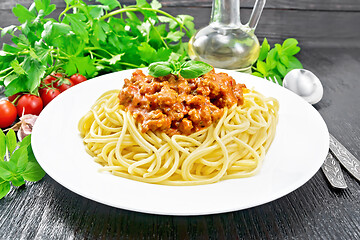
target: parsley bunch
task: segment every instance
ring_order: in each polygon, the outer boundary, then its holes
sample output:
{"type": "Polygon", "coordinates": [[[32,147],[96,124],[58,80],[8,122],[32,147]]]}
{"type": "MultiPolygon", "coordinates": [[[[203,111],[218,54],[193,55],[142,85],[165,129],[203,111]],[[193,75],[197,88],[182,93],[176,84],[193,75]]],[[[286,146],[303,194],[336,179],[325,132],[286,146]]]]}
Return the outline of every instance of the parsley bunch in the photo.
{"type": "Polygon", "coordinates": [[[266,38],[265,38],[261,46],[259,58],[252,68],[253,70],[253,75],[264,78],[270,79],[274,81],[278,81],[279,84],[282,85],[282,81],[286,74],[290,71],[294,69],[302,69],[303,67],[300,61],[294,56],[300,51],[300,47],[297,46],[298,42],[296,39],[292,38],[287,39],[281,44],[275,44],[275,48],[269,49],[271,48],[266,38]]]}
{"type": "Polygon", "coordinates": [[[128,6],[123,6],[116,0],[95,0],[96,4],[88,5],[82,0],[64,0],[66,4],[65,10],[55,20],[49,16],[57,7],[48,0],[35,0],[29,9],[17,4],[12,11],[21,24],[17,26],[13,25],[1,29],[1,37],[9,33],[12,37],[12,45],[4,44],[0,56],[0,85],[4,85],[6,89],[5,94],[9,96],[21,92],[28,92],[36,94],[42,79],[51,73],[60,70],[68,75],[79,73],[89,78],[102,74],[132,68],[144,67],[156,61],[182,60],[187,58],[186,45],[182,40],[184,36],[191,37],[194,32],[193,17],[186,15],[173,16],[161,10],[161,5],[157,0],[153,0],[150,4],[143,0],[137,0],[136,5],[128,6]]]}
{"type": "Polygon", "coordinates": [[[14,186],[21,186],[25,184],[25,181],[35,182],[41,180],[45,175],[45,173],[36,160],[32,150],[30,141],[31,135],[27,136],[19,143],[17,143],[15,133],[11,128],[6,136],[0,129],[0,199],[7,195],[11,188],[11,184],[14,186]]]}

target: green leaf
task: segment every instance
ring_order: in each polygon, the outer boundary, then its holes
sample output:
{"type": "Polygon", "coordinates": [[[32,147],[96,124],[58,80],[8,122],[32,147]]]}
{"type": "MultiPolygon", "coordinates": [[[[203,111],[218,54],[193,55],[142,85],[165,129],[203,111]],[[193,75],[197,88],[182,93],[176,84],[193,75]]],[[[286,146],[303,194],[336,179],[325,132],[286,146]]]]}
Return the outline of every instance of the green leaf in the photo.
{"type": "Polygon", "coordinates": [[[178,32],[169,32],[167,36],[166,37],[167,40],[171,41],[176,42],[180,41],[182,37],[183,37],[185,33],[177,31],[178,32]]]}
{"type": "Polygon", "coordinates": [[[153,0],[150,4],[152,9],[156,9],[157,10],[161,8],[162,6],[160,2],[156,0],[153,0]]]}
{"type": "Polygon", "coordinates": [[[187,37],[192,37],[193,33],[194,35],[196,31],[195,29],[195,25],[193,21],[194,19],[195,18],[189,15],[178,15],[177,19],[179,19],[182,24],[188,29],[189,33],[187,33],[187,37]]]}
{"type": "Polygon", "coordinates": [[[264,78],[263,74],[262,74],[259,72],[252,72],[252,75],[259,77],[264,78]]]}
{"type": "Polygon", "coordinates": [[[159,21],[164,23],[168,23],[169,25],[170,30],[174,30],[178,25],[178,24],[174,19],[164,16],[158,16],[159,21]]]}
{"type": "Polygon", "coordinates": [[[13,129],[10,129],[6,135],[6,144],[7,148],[10,153],[10,155],[14,153],[13,152],[15,149],[17,145],[17,140],[16,135],[13,129]]]}
{"type": "Polygon", "coordinates": [[[3,131],[1,129],[0,134],[0,161],[4,160],[4,159],[6,152],[6,137],[3,131]]]}
{"type": "Polygon", "coordinates": [[[29,91],[28,87],[29,83],[29,79],[24,75],[20,75],[18,76],[17,76],[6,86],[5,90],[5,94],[6,96],[10,96],[20,92],[27,92],[29,91]]]}
{"type": "Polygon", "coordinates": [[[269,45],[267,40],[265,37],[261,46],[258,60],[263,61],[265,60],[267,56],[270,49],[270,45],[269,45]]]}
{"type": "Polygon", "coordinates": [[[138,46],[138,49],[141,60],[149,64],[155,61],[153,60],[156,59],[156,50],[147,43],[145,42],[144,42],[139,45],[141,46],[138,46]]]}
{"type": "Polygon", "coordinates": [[[278,60],[278,53],[276,49],[274,48],[270,50],[266,58],[266,62],[268,66],[269,66],[271,70],[272,69],[276,68],[278,60]]]}
{"type": "Polygon", "coordinates": [[[45,172],[37,162],[28,162],[26,168],[22,174],[21,174],[23,178],[27,181],[35,182],[40,180],[45,176],[45,172]]]}
{"type": "Polygon", "coordinates": [[[116,8],[116,7],[120,7],[120,3],[116,0],[96,0],[96,1],[101,3],[101,4],[106,6],[108,7],[110,11],[116,8]]]}
{"type": "Polygon", "coordinates": [[[280,62],[286,67],[289,67],[289,59],[287,55],[280,55],[279,58],[280,62]]]}
{"type": "Polygon", "coordinates": [[[24,179],[21,175],[17,174],[14,174],[11,180],[11,181],[13,185],[18,187],[24,185],[25,183],[24,179]]]}
{"type": "Polygon", "coordinates": [[[44,15],[48,15],[53,12],[56,8],[56,5],[54,4],[49,5],[51,0],[34,0],[36,9],[39,13],[42,9],[44,14],[44,15]]]}
{"type": "Polygon", "coordinates": [[[150,75],[154,77],[158,77],[165,76],[173,72],[173,70],[171,64],[172,63],[166,62],[158,62],[150,64],[148,68],[149,74],[150,75]]]}
{"type": "Polygon", "coordinates": [[[289,68],[294,69],[302,69],[303,67],[303,66],[299,60],[295,57],[294,56],[290,56],[288,57],[289,61],[289,68]]]}
{"type": "Polygon", "coordinates": [[[71,28],[69,25],[62,23],[50,22],[49,20],[44,26],[44,30],[42,33],[42,37],[47,44],[52,45],[56,42],[56,39],[60,38],[65,35],[69,34],[70,30],[71,32],[71,28]]]}
{"type": "Polygon", "coordinates": [[[4,43],[3,46],[2,50],[5,52],[12,53],[17,53],[22,50],[20,49],[19,49],[8,44],[4,43]]]}
{"type": "Polygon", "coordinates": [[[7,181],[11,181],[13,177],[13,174],[16,174],[16,167],[13,163],[6,161],[0,161],[0,178],[1,178],[7,181]]]}
{"type": "Polygon", "coordinates": [[[146,0],[136,0],[136,6],[142,8],[147,8],[151,7],[147,2],[146,0]]]}
{"type": "Polygon", "coordinates": [[[180,75],[185,78],[191,79],[192,78],[196,78],[202,75],[207,73],[213,69],[214,68],[210,65],[206,63],[199,61],[186,61],[182,66],[180,71],[180,75]]]}
{"type": "Polygon", "coordinates": [[[103,16],[105,12],[105,10],[109,10],[109,7],[108,6],[98,5],[91,5],[93,6],[89,6],[90,11],[89,12],[91,17],[95,19],[97,19],[103,16]]]}
{"type": "Polygon", "coordinates": [[[3,180],[5,179],[0,178],[0,199],[1,199],[7,195],[11,188],[10,182],[3,180]]]}
{"type": "Polygon", "coordinates": [[[28,156],[27,147],[23,147],[18,149],[13,153],[13,154],[10,159],[10,162],[14,163],[16,165],[18,173],[23,171],[25,168],[28,162],[28,156]]]}
{"type": "Polygon", "coordinates": [[[284,78],[287,72],[286,71],[286,67],[280,62],[278,62],[277,65],[277,69],[282,76],[281,75],[281,79],[284,78]]]}
{"type": "Polygon", "coordinates": [[[268,69],[267,64],[264,63],[266,62],[261,61],[257,61],[257,66],[256,64],[257,71],[259,71],[263,76],[267,76],[268,69]]]}
{"type": "Polygon", "coordinates": [[[86,21],[86,18],[84,14],[80,13],[77,13],[73,14],[66,14],[64,19],[65,23],[67,20],[70,24],[71,28],[74,32],[74,33],[78,35],[86,42],[88,42],[89,38],[89,35],[87,30],[87,26],[85,22],[83,21],[86,21]]]}
{"type": "Polygon", "coordinates": [[[11,26],[5,27],[1,30],[1,37],[3,37],[7,34],[11,34],[11,35],[17,30],[17,26],[13,25],[9,25],[11,26]]]}
{"type": "Polygon", "coordinates": [[[20,74],[18,75],[24,74],[26,73],[24,69],[22,68],[17,59],[13,60],[10,64],[13,69],[15,73],[20,74]]]}
{"type": "Polygon", "coordinates": [[[289,56],[292,56],[296,54],[300,51],[300,47],[297,46],[298,42],[297,40],[293,38],[288,38],[290,39],[287,39],[283,42],[282,47],[283,50],[282,51],[289,56]]]}
{"type": "Polygon", "coordinates": [[[122,57],[125,53],[121,53],[121,54],[114,55],[111,59],[106,59],[106,61],[108,61],[110,65],[114,65],[115,64],[119,61],[120,61],[122,57]]]}
{"type": "Polygon", "coordinates": [[[18,21],[21,23],[25,23],[27,21],[31,22],[32,21],[36,18],[36,15],[31,12],[26,8],[23,6],[19,4],[17,4],[12,10],[13,14],[17,17],[18,17],[18,21]]]}
{"type": "Polygon", "coordinates": [[[36,59],[31,56],[29,56],[25,58],[23,67],[27,74],[28,79],[29,79],[27,87],[30,93],[31,92],[32,92],[40,86],[41,81],[45,74],[46,70],[46,66],[42,64],[39,60],[36,59]]]}
{"type": "Polygon", "coordinates": [[[95,74],[97,70],[95,66],[94,65],[94,60],[92,59],[88,56],[84,57],[70,57],[68,62],[66,64],[65,62],[64,69],[66,70],[66,74],[68,75],[72,75],[76,73],[78,73],[85,76],[91,77],[95,74]]]}

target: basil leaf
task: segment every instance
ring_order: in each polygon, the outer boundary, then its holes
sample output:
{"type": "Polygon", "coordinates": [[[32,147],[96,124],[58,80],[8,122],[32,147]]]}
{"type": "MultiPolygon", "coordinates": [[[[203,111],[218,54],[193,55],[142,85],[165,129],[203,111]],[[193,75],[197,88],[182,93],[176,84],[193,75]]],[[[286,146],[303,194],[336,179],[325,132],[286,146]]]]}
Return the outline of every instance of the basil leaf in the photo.
{"type": "Polygon", "coordinates": [[[37,162],[28,162],[28,163],[24,172],[21,174],[24,179],[28,181],[35,182],[40,180],[45,176],[45,172],[37,162]]]}
{"type": "Polygon", "coordinates": [[[10,159],[10,162],[14,163],[16,165],[18,173],[24,170],[28,162],[28,154],[27,147],[24,147],[17,149],[13,154],[10,159]]]}
{"type": "Polygon", "coordinates": [[[172,73],[173,71],[172,66],[171,68],[171,63],[167,62],[157,62],[149,65],[148,72],[149,70],[149,75],[153,76],[154,77],[158,77],[165,76],[172,73]]]}
{"type": "Polygon", "coordinates": [[[180,75],[185,78],[191,79],[192,78],[196,78],[202,75],[207,73],[213,69],[214,68],[210,65],[206,63],[199,61],[188,61],[183,64],[180,71],[180,75]]]}
{"type": "Polygon", "coordinates": [[[3,180],[5,179],[0,178],[0,199],[1,199],[6,196],[9,191],[10,191],[11,187],[10,182],[3,180]]]}

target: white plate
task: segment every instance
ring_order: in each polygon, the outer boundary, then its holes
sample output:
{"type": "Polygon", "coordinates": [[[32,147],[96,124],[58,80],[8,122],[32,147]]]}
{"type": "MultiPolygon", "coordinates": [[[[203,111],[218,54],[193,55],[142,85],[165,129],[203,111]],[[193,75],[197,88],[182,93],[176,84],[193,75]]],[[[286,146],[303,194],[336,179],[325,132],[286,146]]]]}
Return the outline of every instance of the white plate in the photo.
{"type": "Polygon", "coordinates": [[[117,177],[107,173],[98,172],[99,165],[86,153],[82,140],[77,129],[79,119],[88,111],[98,97],[108,90],[121,88],[125,77],[129,78],[134,70],[127,70],[98,77],[75,86],[63,93],[52,101],[41,113],[33,129],[32,145],[36,158],[45,171],[57,182],[74,192],[85,197],[104,204],[124,209],[148,213],[171,215],[200,215],[226,212],[244,209],[260,205],[277,199],[291,192],[306,183],[320,168],[327,154],[329,145],[329,136],[326,124],[318,112],[309,104],[293,93],[277,85],[257,77],[237,72],[228,71],[238,82],[245,83],[248,88],[254,87],[258,91],[267,96],[272,96],[278,99],[280,103],[279,120],[275,139],[267,154],[260,172],[253,177],[240,179],[228,180],[213,184],[196,186],[167,186],[144,183],[117,177]]]}

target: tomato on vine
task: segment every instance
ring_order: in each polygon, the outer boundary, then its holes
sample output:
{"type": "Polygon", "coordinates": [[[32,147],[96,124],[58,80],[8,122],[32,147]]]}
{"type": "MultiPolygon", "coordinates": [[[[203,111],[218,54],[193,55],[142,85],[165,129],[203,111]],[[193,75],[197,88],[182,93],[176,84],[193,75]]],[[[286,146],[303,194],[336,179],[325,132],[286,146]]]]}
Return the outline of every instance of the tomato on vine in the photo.
{"type": "Polygon", "coordinates": [[[58,89],[50,88],[41,88],[43,89],[39,89],[39,93],[41,98],[43,102],[44,107],[49,103],[56,97],[60,94],[60,91],[58,89]]]}
{"type": "Polygon", "coordinates": [[[80,74],[73,74],[70,78],[70,79],[74,84],[75,85],[76,85],[87,80],[88,79],[84,76],[80,74]]]}

